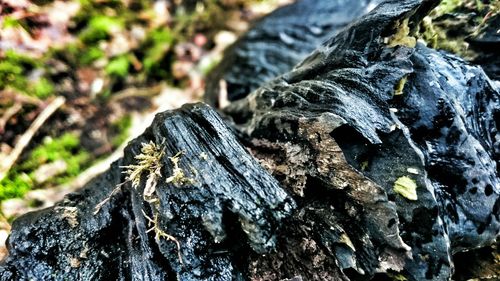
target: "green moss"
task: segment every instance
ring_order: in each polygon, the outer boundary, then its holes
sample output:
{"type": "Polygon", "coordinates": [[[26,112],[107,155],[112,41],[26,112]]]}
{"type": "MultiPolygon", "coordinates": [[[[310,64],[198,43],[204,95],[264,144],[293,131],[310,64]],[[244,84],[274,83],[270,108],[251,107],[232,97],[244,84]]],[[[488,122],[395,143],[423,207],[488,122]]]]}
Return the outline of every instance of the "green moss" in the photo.
{"type": "Polygon", "coordinates": [[[0,182],[0,202],[6,199],[22,197],[24,194],[30,190],[33,183],[31,179],[27,174],[23,173],[19,173],[15,170],[11,170],[7,176],[0,182]]]}
{"type": "Polygon", "coordinates": [[[394,184],[394,192],[395,192],[401,195],[409,200],[415,201],[418,200],[416,189],[417,189],[417,186],[414,180],[406,176],[405,176],[398,178],[396,182],[394,184]]]}
{"type": "Polygon", "coordinates": [[[441,26],[434,24],[431,17],[425,17],[420,25],[419,33],[419,37],[426,42],[429,47],[440,50],[444,50],[461,56],[466,58],[466,54],[468,45],[462,37],[449,37],[447,34],[446,29],[441,26]]]}
{"type": "Polygon", "coordinates": [[[72,151],[77,150],[79,147],[80,142],[77,136],[71,133],[66,133],[58,138],[53,139],[51,138],[46,138],[43,144],[40,145],[33,150],[30,157],[21,167],[26,168],[34,168],[45,163],[52,162],[56,160],[61,159],[66,160],[65,158],[72,156],[72,151]]]}
{"type": "Polygon", "coordinates": [[[36,59],[20,53],[16,52],[13,50],[9,50],[5,52],[5,60],[18,63],[21,67],[29,69],[30,68],[40,67],[42,64],[42,62],[36,59]]]}
{"type": "MultiPolygon", "coordinates": [[[[179,167],[180,159],[184,153],[185,152],[181,151],[175,155],[169,158],[172,163],[174,167],[173,168],[172,175],[166,179],[166,183],[171,183],[176,186],[188,185],[192,185],[196,183],[196,180],[187,176],[183,169],[179,167]]],[[[193,168],[194,171],[191,172],[198,173],[193,168]]]]}
{"type": "Polygon", "coordinates": [[[41,99],[44,99],[54,94],[54,85],[50,81],[45,78],[40,78],[39,80],[35,82],[32,86],[32,91],[33,95],[41,99]]]}
{"type": "Polygon", "coordinates": [[[391,271],[390,271],[387,273],[389,278],[394,281],[406,281],[408,280],[403,274],[391,271]]]}
{"type": "Polygon", "coordinates": [[[18,53],[12,50],[8,50],[0,62],[0,89],[8,88],[10,87],[28,95],[44,99],[54,94],[54,86],[52,82],[46,78],[42,77],[34,81],[27,80],[27,78],[32,70],[42,67],[42,63],[30,57],[18,53]]]}
{"type": "Polygon", "coordinates": [[[83,169],[87,168],[90,164],[90,154],[81,148],[79,138],[74,134],[70,133],[66,133],[56,139],[48,138],[33,150],[28,159],[16,166],[10,171],[6,178],[0,181],[0,200],[4,200],[10,198],[21,197],[33,187],[35,183],[34,176],[34,171],[42,165],[54,162],[58,160],[62,160],[66,162],[67,168],[64,173],[49,180],[46,184],[50,185],[66,183],[81,173],[83,169]]]}
{"type": "MultiPolygon", "coordinates": [[[[157,179],[161,177],[162,159],[165,154],[165,146],[163,140],[161,144],[157,144],[152,141],[148,143],[142,143],[141,152],[134,157],[137,163],[138,164],[134,164],[121,167],[127,169],[123,172],[127,175],[127,180],[131,181],[134,188],[136,188],[140,185],[142,176],[146,174],[148,178],[147,183],[149,191],[154,191],[157,181],[157,179]]],[[[144,193],[149,196],[151,193],[145,190],[144,193]]]]}
{"type": "Polygon", "coordinates": [[[103,32],[108,34],[115,30],[121,30],[123,27],[123,23],[122,19],[114,17],[102,16],[96,16],[91,19],[89,23],[89,28],[97,32],[103,32]]]}
{"type": "Polygon", "coordinates": [[[11,87],[18,90],[22,92],[26,91],[28,85],[28,81],[26,77],[29,71],[37,67],[39,67],[39,63],[34,59],[24,55],[18,53],[12,50],[8,50],[0,60],[0,89],[11,87]]]}
{"type": "Polygon", "coordinates": [[[111,143],[116,147],[120,146],[123,142],[127,140],[129,134],[128,130],[130,129],[132,123],[132,119],[130,115],[126,115],[118,120],[112,124],[112,131],[116,131],[116,134],[112,139],[111,143]]]}
{"type": "Polygon", "coordinates": [[[106,65],[105,71],[108,75],[117,77],[124,78],[127,76],[130,65],[129,58],[125,55],[121,56],[119,56],[112,59],[107,66],[106,65]]]}
{"type": "Polygon", "coordinates": [[[3,60],[5,61],[0,61],[0,89],[7,88],[5,87],[12,86],[15,88],[24,88],[27,83],[26,79],[22,76],[24,69],[20,66],[7,60],[3,60]]]}
{"type": "Polygon", "coordinates": [[[462,0],[442,0],[438,6],[436,7],[435,11],[437,15],[438,16],[446,14],[453,12],[456,8],[463,4],[464,1],[462,0]]]}
{"type": "Polygon", "coordinates": [[[91,17],[86,28],[80,33],[79,37],[81,41],[88,44],[97,43],[98,41],[108,39],[112,34],[114,32],[121,31],[124,27],[124,23],[123,19],[116,17],[111,17],[99,15],[95,15],[97,16],[91,17]]]}
{"type": "Polygon", "coordinates": [[[167,73],[166,70],[167,68],[162,69],[161,65],[167,54],[170,50],[174,42],[174,36],[171,30],[167,28],[160,28],[154,30],[148,34],[147,38],[144,43],[143,48],[145,49],[143,61],[143,65],[146,73],[150,74],[154,74],[160,77],[165,77],[167,73]]]}
{"type": "Polygon", "coordinates": [[[369,161],[365,161],[361,162],[360,169],[361,167],[361,171],[365,171],[369,166],[369,161]]]}
{"type": "Polygon", "coordinates": [[[88,65],[92,64],[93,62],[105,57],[105,55],[104,51],[100,48],[96,46],[90,46],[82,49],[79,58],[80,63],[85,66],[88,65]]]}
{"type": "Polygon", "coordinates": [[[189,11],[182,7],[176,10],[176,14],[174,16],[174,31],[183,40],[185,40],[193,37],[196,32],[203,31],[207,34],[212,30],[219,30],[224,27],[224,23],[226,19],[224,8],[220,0],[199,1],[193,11],[189,11]]]}
{"type": "Polygon", "coordinates": [[[8,16],[5,16],[3,20],[3,27],[1,28],[10,28],[17,27],[21,26],[21,23],[16,19],[12,17],[8,16]]]}
{"type": "Polygon", "coordinates": [[[415,47],[416,43],[416,38],[412,36],[410,36],[410,29],[408,25],[408,23],[409,19],[405,19],[401,22],[396,24],[396,33],[390,37],[388,39],[388,44],[387,42],[388,47],[402,46],[406,46],[411,48],[415,47]]]}
{"type": "Polygon", "coordinates": [[[467,37],[476,35],[485,24],[485,19],[489,18],[500,11],[500,1],[489,1],[491,4],[486,4],[479,0],[444,0],[433,10],[431,14],[422,21],[419,27],[419,31],[418,36],[431,47],[436,49],[443,50],[456,54],[465,59],[471,59],[476,55],[469,49],[469,45],[466,41],[467,37]]]}

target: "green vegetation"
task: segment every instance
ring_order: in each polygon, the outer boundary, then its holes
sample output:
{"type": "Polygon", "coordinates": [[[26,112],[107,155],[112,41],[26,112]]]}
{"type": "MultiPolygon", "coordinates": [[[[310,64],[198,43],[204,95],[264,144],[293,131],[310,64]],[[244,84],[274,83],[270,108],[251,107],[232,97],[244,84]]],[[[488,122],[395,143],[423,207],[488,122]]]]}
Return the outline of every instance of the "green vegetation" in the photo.
{"type": "Polygon", "coordinates": [[[155,29],[149,33],[143,45],[144,49],[142,63],[147,76],[160,77],[166,78],[169,74],[168,68],[162,67],[161,62],[167,58],[167,54],[171,49],[174,43],[174,36],[169,28],[165,27],[155,29]]]}
{"type": "MultiPolygon", "coordinates": [[[[65,95],[66,103],[40,130],[0,184],[0,201],[8,198],[21,197],[32,188],[49,187],[69,181],[98,159],[104,158],[113,149],[117,148],[127,139],[131,121],[130,115],[120,116],[123,112],[111,112],[112,116],[118,116],[118,121],[103,120],[116,106],[112,98],[115,93],[131,88],[155,88],[160,82],[171,86],[188,85],[187,77],[175,78],[172,74],[171,68],[181,52],[174,47],[180,43],[191,43],[201,55],[185,57],[195,70],[205,74],[216,65],[217,60],[206,60],[201,63],[200,57],[213,47],[212,37],[221,30],[227,28],[228,13],[239,11],[253,1],[240,0],[232,1],[209,0],[205,1],[174,1],[161,13],[154,1],[146,0],[125,1],[121,0],[71,0],[79,3],[80,7],[73,10],[71,19],[60,26],[53,26],[45,19],[50,16],[48,5],[54,2],[50,0],[31,1],[33,6],[25,10],[21,8],[5,13],[1,29],[12,29],[10,33],[22,32],[27,39],[21,42],[15,36],[9,39],[15,47],[10,50],[0,50],[0,91],[12,89],[12,96],[31,96],[37,99],[21,99],[20,109],[10,118],[3,129],[8,133],[0,136],[0,142],[10,148],[14,147],[19,135],[25,132],[46,103],[56,96],[65,95]],[[98,131],[105,127],[102,140],[97,136],[95,142],[104,143],[98,152],[85,150],[80,144],[79,136],[85,126],[88,131],[98,131]],[[42,167],[49,166],[59,161],[66,164],[64,171],[56,174],[41,183],[36,181],[35,172],[42,167]],[[87,118],[89,114],[95,114],[95,126],[82,122],[81,118],[87,118]],[[50,34],[59,33],[61,40],[44,37],[47,33],[49,27],[50,34]],[[199,34],[206,39],[206,45],[194,42],[199,34]],[[74,133],[54,134],[69,130],[74,133]]],[[[191,179],[185,177],[182,170],[177,169],[172,181],[179,184],[189,183],[191,179]]],[[[4,113],[18,103],[5,98],[0,105],[0,113],[4,113]]],[[[144,103],[135,101],[126,105],[137,111],[144,103]]]]}
{"type": "Polygon", "coordinates": [[[43,143],[34,149],[28,159],[22,162],[9,172],[8,176],[0,182],[0,200],[22,196],[36,184],[35,173],[36,169],[45,164],[53,163],[58,160],[63,160],[66,164],[66,170],[61,174],[43,183],[45,185],[55,185],[65,183],[81,173],[82,170],[89,166],[90,162],[90,157],[89,153],[81,149],[79,138],[75,135],[71,133],[66,133],[56,139],[46,138],[43,143]]]}
{"type": "Polygon", "coordinates": [[[435,10],[436,15],[439,16],[450,13],[457,9],[465,1],[461,0],[442,0],[438,6],[435,10]]]}
{"type": "MultiPolygon", "coordinates": [[[[79,174],[89,157],[88,152],[82,151],[80,148],[80,142],[78,137],[71,133],[66,133],[56,139],[46,138],[42,144],[33,150],[29,159],[20,165],[20,167],[30,171],[44,164],[50,163],[59,160],[64,160],[67,164],[66,174],[71,177],[79,174]]],[[[64,179],[58,179],[58,184],[67,181],[64,179]]]]}
{"type": "Polygon", "coordinates": [[[409,19],[404,19],[403,22],[397,23],[396,26],[396,33],[392,35],[392,36],[388,38],[388,44],[387,42],[388,47],[394,47],[399,45],[414,48],[416,44],[416,38],[410,35],[410,29],[408,25],[408,23],[409,19]]]}
{"type": "Polygon", "coordinates": [[[132,186],[135,188],[139,186],[143,175],[146,174],[148,178],[148,182],[154,183],[151,187],[151,192],[144,191],[146,195],[149,193],[149,196],[153,192],[156,186],[157,178],[161,177],[160,171],[162,167],[162,159],[165,153],[165,148],[163,143],[159,145],[155,144],[155,143],[151,141],[148,143],[142,143],[141,153],[135,156],[135,159],[139,162],[136,164],[122,167],[126,169],[124,173],[127,174],[127,180],[132,182],[132,186]]]}
{"type": "MultiPolygon", "coordinates": [[[[179,167],[179,163],[181,158],[184,153],[182,150],[175,155],[171,157],[169,157],[170,160],[174,166],[172,175],[166,179],[166,183],[171,183],[175,185],[176,186],[188,185],[192,185],[196,183],[196,179],[188,177],[187,176],[183,169],[179,167]]],[[[196,172],[195,170],[192,172],[196,172]]]]}
{"type": "Polygon", "coordinates": [[[416,189],[417,189],[417,186],[414,180],[406,176],[405,176],[398,178],[394,184],[394,192],[395,192],[412,201],[418,200],[416,189]]]}
{"type": "Polygon", "coordinates": [[[0,201],[7,199],[21,197],[30,190],[33,183],[32,179],[25,173],[21,173],[12,168],[7,177],[0,181],[0,201]]]}
{"type": "Polygon", "coordinates": [[[403,274],[390,270],[387,274],[390,279],[394,281],[406,281],[408,280],[403,274]]]}
{"type": "Polygon", "coordinates": [[[100,59],[105,57],[105,55],[104,51],[97,47],[93,46],[86,48],[82,48],[82,53],[80,59],[80,64],[83,66],[87,66],[100,59]]]}
{"type": "Polygon", "coordinates": [[[130,115],[125,115],[125,116],[121,118],[112,124],[112,131],[116,132],[115,136],[112,138],[111,142],[113,146],[117,147],[121,145],[122,143],[126,141],[129,136],[129,132],[128,131],[130,128],[132,124],[132,119],[130,115]]]}
{"type": "Polygon", "coordinates": [[[44,99],[50,96],[54,93],[54,87],[52,83],[46,78],[40,78],[39,80],[32,85],[33,93],[36,97],[43,99],[44,99]]]}
{"type": "Polygon", "coordinates": [[[54,87],[51,81],[44,77],[42,77],[32,80],[28,79],[29,72],[41,66],[41,63],[33,58],[18,53],[12,50],[9,50],[4,53],[3,57],[0,57],[0,90],[10,88],[29,95],[43,99],[53,95],[54,87]]]}
{"type": "Polygon", "coordinates": [[[443,50],[456,54],[466,59],[474,57],[474,55],[465,39],[478,33],[483,27],[487,20],[500,13],[500,0],[490,1],[486,5],[487,1],[475,0],[443,0],[428,17],[424,18],[419,27],[417,33],[419,38],[424,41],[431,47],[436,49],[443,50]]]}
{"type": "Polygon", "coordinates": [[[79,37],[81,41],[87,44],[91,44],[99,42],[101,40],[105,40],[110,38],[114,32],[119,32],[123,29],[124,25],[123,19],[115,17],[111,17],[99,15],[90,18],[86,28],[80,33],[79,37]]]}
{"type": "Polygon", "coordinates": [[[125,55],[124,55],[113,58],[105,68],[105,72],[109,75],[114,77],[125,78],[128,73],[129,68],[130,64],[128,57],[125,55]]]}
{"type": "Polygon", "coordinates": [[[404,77],[400,79],[400,80],[395,86],[395,90],[394,94],[395,96],[400,95],[402,95],[407,81],[407,77],[405,75],[404,77]]]}

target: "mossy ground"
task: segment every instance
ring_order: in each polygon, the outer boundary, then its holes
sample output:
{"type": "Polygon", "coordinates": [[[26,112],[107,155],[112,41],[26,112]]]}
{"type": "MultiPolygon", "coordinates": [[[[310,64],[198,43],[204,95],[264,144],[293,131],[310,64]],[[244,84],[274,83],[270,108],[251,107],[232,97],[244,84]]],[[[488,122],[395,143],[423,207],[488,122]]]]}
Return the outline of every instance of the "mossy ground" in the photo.
{"type": "Polygon", "coordinates": [[[424,19],[418,29],[418,37],[427,43],[430,47],[456,54],[467,59],[472,59],[475,53],[469,49],[468,38],[479,32],[487,20],[500,13],[500,1],[496,0],[443,0],[434,10],[429,16],[424,19]]]}
{"type": "MultiPolygon", "coordinates": [[[[6,177],[0,183],[0,201],[11,198],[20,197],[33,188],[46,188],[69,182],[83,171],[118,148],[127,138],[132,121],[130,112],[144,110],[150,104],[145,100],[131,98],[114,105],[113,97],[123,91],[132,88],[149,89],[163,82],[170,86],[187,86],[191,84],[188,77],[175,77],[172,70],[173,64],[180,59],[177,47],[187,43],[195,46],[202,54],[214,48],[214,35],[222,30],[231,30],[229,22],[232,14],[248,15],[247,8],[255,2],[266,2],[261,0],[240,0],[174,1],[166,8],[169,12],[159,16],[155,1],[143,0],[69,0],[79,5],[79,9],[70,19],[65,28],[71,39],[63,44],[53,44],[43,51],[26,48],[0,48],[0,118],[17,102],[16,97],[29,96],[30,103],[22,103],[22,109],[9,119],[0,130],[0,154],[7,154],[14,147],[19,136],[25,132],[47,103],[56,96],[65,96],[66,104],[52,116],[35,136],[6,177]],[[38,168],[61,160],[66,163],[66,170],[41,183],[36,182],[34,174],[38,168]],[[205,43],[196,43],[195,38],[201,34],[205,43]],[[14,99],[3,96],[7,92],[14,92],[14,99]]],[[[12,30],[35,38],[51,23],[46,19],[51,16],[44,13],[55,1],[31,1],[29,8],[7,7],[0,12],[0,30],[12,30]]],[[[202,76],[216,63],[212,61],[199,68],[202,76]]],[[[187,51],[190,60],[194,56],[187,51]]]]}
{"type": "Polygon", "coordinates": [[[48,181],[43,183],[43,185],[61,184],[66,182],[76,176],[91,163],[90,158],[90,154],[86,151],[81,149],[80,144],[79,137],[71,133],[65,133],[59,137],[54,139],[48,137],[44,139],[43,143],[34,148],[26,160],[22,161],[13,169],[11,169],[7,177],[0,182],[0,200],[22,196],[26,192],[30,190],[32,186],[36,184],[37,180],[35,176],[36,169],[44,165],[52,163],[56,161],[61,160],[66,163],[66,168],[64,172],[48,181]]]}

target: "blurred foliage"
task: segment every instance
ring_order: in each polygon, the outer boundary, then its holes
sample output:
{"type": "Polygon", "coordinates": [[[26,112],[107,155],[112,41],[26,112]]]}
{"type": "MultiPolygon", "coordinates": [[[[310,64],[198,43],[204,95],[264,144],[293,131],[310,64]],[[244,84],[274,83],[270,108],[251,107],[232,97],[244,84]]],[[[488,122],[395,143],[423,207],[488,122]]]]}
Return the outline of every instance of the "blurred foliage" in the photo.
{"type": "Polygon", "coordinates": [[[112,145],[116,147],[120,146],[123,142],[127,140],[128,136],[128,131],[130,128],[132,124],[132,119],[130,115],[126,115],[121,118],[113,123],[110,130],[114,131],[115,135],[112,139],[111,141],[112,145]]]}
{"type": "MultiPolygon", "coordinates": [[[[62,2],[78,4],[65,26],[55,28],[71,39],[62,43],[54,41],[45,49],[33,45],[42,44],[51,37],[38,38],[44,32],[52,32],[49,12],[45,9],[54,4],[54,0],[29,0],[32,6],[10,13],[7,8],[0,12],[0,31],[10,29],[24,36],[23,48],[0,48],[0,91],[13,89],[16,93],[38,98],[43,101],[63,94],[67,101],[65,108],[66,114],[77,112],[86,118],[88,113],[105,112],[102,118],[106,119],[111,100],[114,94],[128,88],[148,88],[164,82],[168,85],[189,85],[187,77],[174,77],[171,66],[179,60],[176,46],[188,43],[192,45],[195,37],[201,34],[207,41],[196,46],[201,52],[192,60],[199,60],[202,53],[215,46],[211,41],[217,32],[226,28],[228,10],[238,11],[252,2],[260,2],[264,0],[213,0],[167,1],[165,6],[157,6],[159,1],[143,0],[70,0],[62,2]]],[[[75,125],[65,120],[68,115],[62,114],[46,129],[32,140],[35,145],[26,150],[5,179],[0,182],[0,200],[22,196],[33,187],[48,187],[69,181],[100,158],[105,156],[84,145],[90,142],[79,139],[85,125],[75,125]],[[40,167],[63,159],[67,165],[66,171],[41,184],[35,182],[34,173],[40,167]],[[70,130],[74,133],[55,133],[70,130]]],[[[126,111],[112,117],[118,121],[92,122],[90,131],[107,130],[101,134],[106,136],[107,142],[103,145],[115,149],[127,139],[132,120],[126,111]]],[[[15,116],[9,137],[0,138],[2,142],[11,147],[15,145],[15,137],[24,131],[33,120],[35,105],[23,107],[22,115],[15,116]]],[[[207,60],[199,69],[205,75],[218,62],[207,60]]],[[[0,103],[0,111],[10,107],[13,102],[0,103]]],[[[20,37],[13,36],[14,47],[20,37]]]]}
{"type": "MultiPolygon", "coordinates": [[[[75,35],[75,39],[73,43],[55,49],[46,53],[42,58],[36,58],[10,50],[0,54],[0,90],[7,88],[13,88],[20,92],[43,99],[49,97],[54,94],[54,87],[45,62],[54,57],[61,58],[73,68],[88,66],[94,67],[96,71],[103,70],[105,75],[112,79],[124,80],[129,75],[135,75],[140,83],[161,80],[172,81],[170,69],[174,60],[173,47],[177,43],[191,40],[197,32],[208,32],[221,29],[224,21],[224,4],[217,0],[197,1],[193,9],[180,5],[173,8],[167,22],[155,23],[154,1],[136,0],[127,1],[115,0],[74,0],[80,2],[80,10],[69,27],[69,32],[75,35]],[[129,45],[130,50],[125,50],[129,55],[109,53],[106,47],[116,43],[112,41],[119,36],[133,41],[133,29],[138,27],[145,35],[137,42],[122,42],[129,45]],[[27,79],[36,70],[41,70],[42,76],[33,81],[27,79]]],[[[20,26],[29,31],[25,20],[18,20],[6,15],[3,20],[3,28],[7,28],[20,26]]],[[[52,1],[39,2],[45,4],[52,1]]]]}
{"type": "Polygon", "coordinates": [[[128,73],[130,62],[128,56],[124,55],[113,58],[106,67],[105,70],[108,75],[121,78],[125,78],[128,73]]]}
{"type": "Polygon", "coordinates": [[[27,93],[29,95],[43,99],[47,98],[53,94],[54,88],[52,82],[44,77],[39,77],[35,79],[29,79],[29,72],[41,67],[41,61],[38,61],[26,55],[19,54],[12,50],[7,50],[0,62],[0,89],[12,88],[18,91],[27,93]]]}
{"type": "Polygon", "coordinates": [[[144,49],[142,62],[146,73],[144,74],[150,77],[167,78],[169,74],[169,68],[163,68],[161,64],[162,60],[166,59],[166,55],[173,45],[174,43],[174,36],[168,28],[162,27],[153,30],[149,33],[143,45],[144,49]]]}
{"type": "Polygon", "coordinates": [[[488,0],[443,0],[428,17],[424,18],[420,25],[418,37],[425,41],[431,47],[437,49],[446,51],[457,54],[464,58],[471,58],[475,55],[471,53],[466,38],[479,32],[487,20],[500,12],[500,1],[496,0],[492,1],[488,0]],[[462,14],[456,18],[457,14],[462,14]]]}
{"type": "Polygon", "coordinates": [[[53,163],[58,160],[63,160],[67,166],[65,170],[62,174],[47,181],[43,185],[61,184],[66,182],[78,175],[81,171],[89,166],[90,162],[90,154],[81,148],[78,136],[72,133],[65,133],[57,138],[45,138],[43,143],[33,149],[28,158],[22,162],[9,172],[8,176],[4,180],[0,181],[0,200],[16,197],[20,197],[30,190],[32,186],[36,185],[35,174],[36,169],[46,164],[53,163]]]}
{"type": "Polygon", "coordinates": [[[94,44],[102,40],[106,40],[110,38],[114,32],[120,32],[123,28],[123,19],[116,17],[111,17],[99,15],[94,16],[96,17],[91,17],[88,22],[86,28],[81,31],[79,35],[79,39],[84,43],[89,44],[94,44]]]}

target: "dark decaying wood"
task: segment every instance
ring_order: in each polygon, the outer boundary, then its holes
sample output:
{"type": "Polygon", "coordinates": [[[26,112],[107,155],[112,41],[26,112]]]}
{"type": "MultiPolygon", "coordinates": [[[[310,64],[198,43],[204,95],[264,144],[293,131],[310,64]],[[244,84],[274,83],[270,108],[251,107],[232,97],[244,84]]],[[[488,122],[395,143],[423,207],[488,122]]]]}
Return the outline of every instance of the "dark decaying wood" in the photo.
{"type": "MultiPolygon", "coordinates": [[[[124,158],[112,165],[108,171],[52,208],[22,216],[14,222],[9,242],[9,255],[0,267],[0,280],[392,280],[451,280],[455,262],[463,267],[464,252],[494,244],[499,234],[500,91],[497,84],[486,76],[480,67],[473,66],[454,56],[428,48],[398,32],[406,27],[413,28],[438,1],[403,0],[385,2],[326,42],[288,73],[276,78],[246,97],[229,105],[223,118],[206,104],[195,104],[159,114],[143,135],[128,144],[124,158]]],[[[460,268],[454,279],[474,278],[474,271],[460,268]]],[[[469,266],[476,268],[495,260],[491,255],[469,266]]],[[[476,257],[490,249],[484,248],[471,253],[476,257]]],[[[495,268],[486,274],[495,275],[495,268]]]]}

